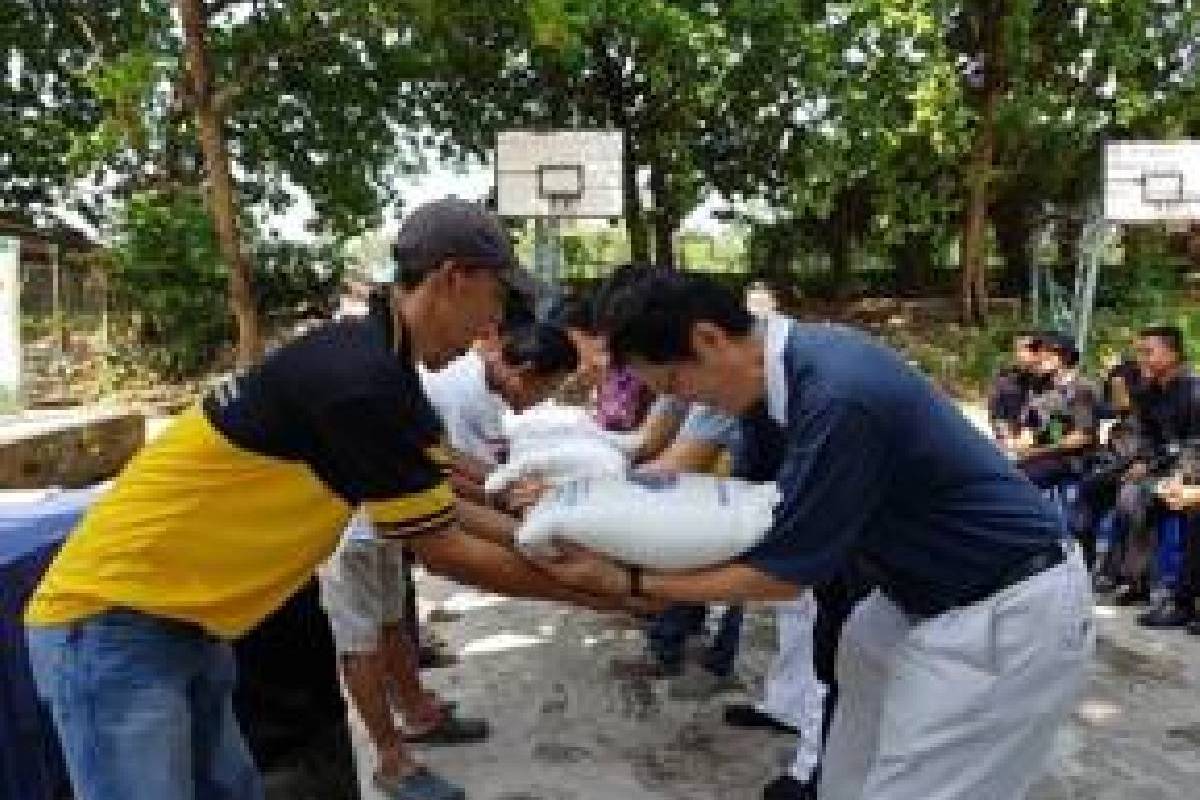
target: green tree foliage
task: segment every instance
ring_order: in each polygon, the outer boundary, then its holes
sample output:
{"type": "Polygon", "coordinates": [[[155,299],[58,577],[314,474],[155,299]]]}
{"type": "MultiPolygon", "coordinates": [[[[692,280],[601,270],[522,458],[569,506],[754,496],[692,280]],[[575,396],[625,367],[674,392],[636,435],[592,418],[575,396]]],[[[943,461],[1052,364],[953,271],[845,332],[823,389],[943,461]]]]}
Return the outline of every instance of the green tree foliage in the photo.
{"type": "MultiPolygon", "coordinates": [[[[228,353],[233,334],[233,321],[226,311],[227,266],[221,254],[212,221],[198,192],[194,190],[144,191],[130,197],[119,220],[110,284],[120,317],[129,323],[119,357],[144,364],[170,378],[198,374],[228,353]]],[[[256,310],[272,331],[284,330],[301,320],[329,315],[346,267],[332,247],[308,247],[268,240],[250,243],[255,266],[256,310]]]]}
{"type": "MultiPolygon", "coordinates": [[[[233,165],[241,220],[251,207],[286,208],[297,186],[313,198],[321,232],[351,235],[378,223],[408,174],[430,153],[444,159],[489,156],[497,130],[522,127],[615,127],[628,132],[625,217],[632,258],[676,261],[670,234],[710,188],[761,207],[750,251],[759,271],[787,279],[799,253],[820,253],[832,264],[832,291],[847,293],[857,253],[887,254],[902,287],[928,286],[937,254],[962,251],[964,316],[978,318],[990,286],[986,262],[992,243],[1004,258],[1006,286],[1021,289],[1033,238],[1052,221],[1068,246],[1100,184],[1102,143],[1107,139],[1200,136],[1200,5],[1194,0],[723,0],[525,0],[509,2],[410,0],[206,0],[202,7],[212,74],[209,87],[233,165]],[[637,192],[638,172],[650,174],[651,204],[637,192]]],[[[91,177],[118,198],[140,191],[201,187],[205,183],[180,35],[167,0],[71,1],[9,0],[0,19],[6,81],[0,82],[0,133],[9,145],[0,160],[0,209],[34,216],[91,177]]]]}
{"type": "Polygon", "coordinates": [[[255,232],[239,232],[237,222],[250,208],[287,209],[300,189],[311,198],[316,209],[315,232],[345,236],[377,223],[396,191],[395,172],[411,163],[400,127],[412,127],[402,85],[428,66],[427,56],[411,47],[405,5],[349,0],[333,3],[304,0],[209,1],[125,0],[110,3],[13,1],[7,4],[0,35],[7,55],[3,129],[19,146],[10,158],[13,178],[0,177],[0,201],[29,215],[79,193],[79,179],[91,178],[105,189],[91,206],[95,223],[107,222],[105,200],[121,200],[140,190],[206,187],[211,194],[207,208],[218,223],[225,262],[231,264],[230,307],[239,322],[239,353],[251,357],[258,345],[251,266],[246,263],[243,248],[255,232]],[[183,31],[192,31],[197,45],[185,60],[183,31]],[[198,24],[179,26],[171,6],[188,11],[181,18],[198,24]]]}
{"type": "Polygon", "coordinates": [[[725,66],[726,44],[717,6],[713,3],[615,0],[533,0],[523,3],[462,2],[414,25],[416,49],[435,54],[439,62],[428,79],[416,82],[408,96],[415,106],[413,115],[427,122],[430,128],[450,133],[447,147],[486,157],[498,131],[508,128],[609,127],[625,130],[627,140],[625,216],[633,259],[649,260],[649,229],[653,227],[657,261],[674,262],[669,242],[681,219],[695,206],[707,181],[700,146],[713,120],[716,77],[725,66]],[[639,169],[649,169],[654,208],[644,210],[636,188],[639,169]]]}

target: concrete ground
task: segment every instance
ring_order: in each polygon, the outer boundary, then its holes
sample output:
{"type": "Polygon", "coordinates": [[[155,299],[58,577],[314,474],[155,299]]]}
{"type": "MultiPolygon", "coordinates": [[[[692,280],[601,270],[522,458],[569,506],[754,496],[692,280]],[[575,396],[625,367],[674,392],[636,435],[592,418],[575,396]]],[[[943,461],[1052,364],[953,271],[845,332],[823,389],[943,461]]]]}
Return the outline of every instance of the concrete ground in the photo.
{"type": "MultiPolygon", "coordinates": [[[[754,696],[771,653],[773,638],[769,613],[750,613],[738,669],[741,690],[699,701],[672,698],[672,687],[694,679],[694,675],[672,681],[615,680],[607,673],[611,658],[640,653],[640,633],[615,618],[482,594],[434,579],[422,579],[422,598],[430,606],[461,612],[459,620],[433,625],[463,659],[459,666],[427,673],[428,683],[447,697],[459,700],[465,713],[489,718],[495,733],[485,744],[453,748],[426,748],[420,754],[431,766],[466,786],[471,800],[749,800],[790,761],[792,742],[785,736],[730,729],[720,721],[724,703],[754,696]]],[[[1098,607],[1099,647],[1090,686],[1058,738],[1049,773],[1038,784],[1030,800],[1181,800],[1200,797],[1200,639],[1178,631],[1151,632],[1138,629],[1131,610],[1098,607]]],[[[371,755],[359,731],[360,772],[369,775],[371,755]]]]}

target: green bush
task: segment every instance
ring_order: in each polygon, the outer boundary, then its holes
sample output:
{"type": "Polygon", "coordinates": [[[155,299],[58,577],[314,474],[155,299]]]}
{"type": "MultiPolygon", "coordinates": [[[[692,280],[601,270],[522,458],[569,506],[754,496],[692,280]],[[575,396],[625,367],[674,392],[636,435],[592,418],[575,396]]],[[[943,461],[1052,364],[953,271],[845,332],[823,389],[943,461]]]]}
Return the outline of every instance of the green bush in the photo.
{"type": "Polygon", "coordinates": [[[128,313],[129,327],[112,354],[118,362],[141,363],[168,377],[180,377],[197,373],[213,362],[220,351],[230,343],[234,328],[227,304],[228,269],[221,258],[213,226],[198,194],[189,192],[140,194],[130,199],[124,211],[115,255],[111,285],[117,307],[128,313]]]}
{"type": "MultiPolygon", "coordinates": [[[[235,332],[227,298],[229,270],[221,256],[212,222],[197,191],[179,191],[168,193],[144,193],[131,198],[124,211],[114,255],[111,284],[117,306],[128,320],[128,329],[113,349],[112,359],[119,364],[143,366],[171,379],[196,375],[212,367],[231,346],[235,332]]],[[[253,244],[248,248],[255,270],[256,303],[265,334],[285,329],[301,318],[328,316],[342,283],[346,264],[334,248],[273,241],[253,244]]]]}
{"type": "Polygon", "coordinates": [[[1139,231],[1127,238],[1123,263],[1102,268],[1097,287],[1097,304],[1102,307],[1118,309],[1162,307],[1174,302],[1182,286],[1182,276],[1187,263],[1183,256],[1171,251],[1166,235],[1156,231],[1139,231]]]}

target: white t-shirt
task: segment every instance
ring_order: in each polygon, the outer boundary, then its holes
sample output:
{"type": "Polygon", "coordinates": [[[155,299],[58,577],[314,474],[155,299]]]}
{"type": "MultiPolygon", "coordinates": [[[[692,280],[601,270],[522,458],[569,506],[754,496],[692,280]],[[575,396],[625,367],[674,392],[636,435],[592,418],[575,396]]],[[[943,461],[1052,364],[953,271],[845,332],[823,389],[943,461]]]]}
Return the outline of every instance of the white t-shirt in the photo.
{"type": "Polygon", "coordinates": [[[446,429],[448,443],[454,449],[492,466],[498,462],[498,451],[503,443],[503,428],[502,421],[506,408],[504,401],[488,389],[483,358],[477,351],[472,350],[452,362],[440,371],[433,372],[420,368],[420,376],[427,395],[441,418],[446,429]]]}

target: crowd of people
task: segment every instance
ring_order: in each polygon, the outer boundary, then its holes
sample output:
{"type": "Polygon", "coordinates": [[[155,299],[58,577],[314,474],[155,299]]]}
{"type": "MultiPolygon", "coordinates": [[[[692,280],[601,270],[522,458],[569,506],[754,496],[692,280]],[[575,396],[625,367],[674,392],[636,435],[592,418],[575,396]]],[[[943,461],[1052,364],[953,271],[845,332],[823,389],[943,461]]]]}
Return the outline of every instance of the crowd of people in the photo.
{"type": "MultiPolygon", "coordinates": [[[[318,569],[348,694],[377,751],[376,784],[396,800],[459,800],[464,790],[420,764],[409,744],[479,742],[489,727],[423,687],[409,571],[415,562],[436,574],[498,593],[638,616],[646,621],[646,657],[613,665],[614,675],[680,676],[688,638],[706,631],[708,614],[719,613],[693,696],[710,696],[732,672],[744,603],[771,603],[780,639],[760,703],[728,706],[729,725],[765,728],[799,737],[795,763],[761,791],[766,800],[955,800],[1023,797],[1050,757],[1053,736],[1081,689],[1094,646],[1090,588],[1082,551],[1067,535],[1066,513],[1104,573],[1125,575],[1145,561],[1127,504],[1114,516],[1091,498],[1084,467],[1099,446],[1098,417],[1061,339],[1037,336],[1019,342],[1019,363],[997,383],[996,418],[1005,453],[900,356],[860,331],[749,313],[742,299],[704,276],[646,267],[622,267],[592,296],[568,298],[541,321],[519,311],[529,290],[499,221],[475,204],[447,199],[417,207],[407,216],[394,244],[396,275],[364,317],[331,322],[270,353],[261,364],[220,383],[139,454],[72,532],[31,599],[26,615],[30,656],[40,695],[50,709],[78,800],[260,800],[264,789],[232,714],[233,665],[228,642],[256,626],[318,569]],[[522,515],[547,489],[535,476],[494,497],[482,492],[484,477],[506,456],[497,414],[535,404],[555,392],[593,407],[600,426],[636,433],[635,469],[653,473],[710,472],[776,484],[780,499],[762,539],[732,561],[684,571],[651,570],[575,546],[533,559],[514,545],[522,515]],[[1091,541],[1074,521],[1086,508],[1126,534],[1091,541]]],[[[1144,381],[1126,387],[1138,421],[1167,426],[1182,397],[1159,358],[1172,343],[1158,330],[1139,341],[1144,381]]],[[[1115,493],[1164,469],[1152,459],[1126,467],[1115,493]]],[[[1181,483],[1138,491],[1181,507],[1192,495],[1181,483]]]]}
{"type": "Polygon", "coordinates": [[[1200,543],[1192,530],[1194,517],[1200,513],[1200,378],[1191,370],[1182,331],[1171,325],[1144,327],[1132,343],[1133,354],[1114,363],[1096,384],[1080,373],[1078,351],[1072,338],[1056,332],[1031,332],[1015,337],[1012,364],[997,374],[990,394],[989,417],[997,440],[1032,481],[1055,501],[1087,556],[1095,590],[1102,599],[1120,605],[1146,605],[1137,622],[1147,628],[1181,628],[1200,636],[1200,620],[1194,604],[1200,591],[1200,543]]]}

